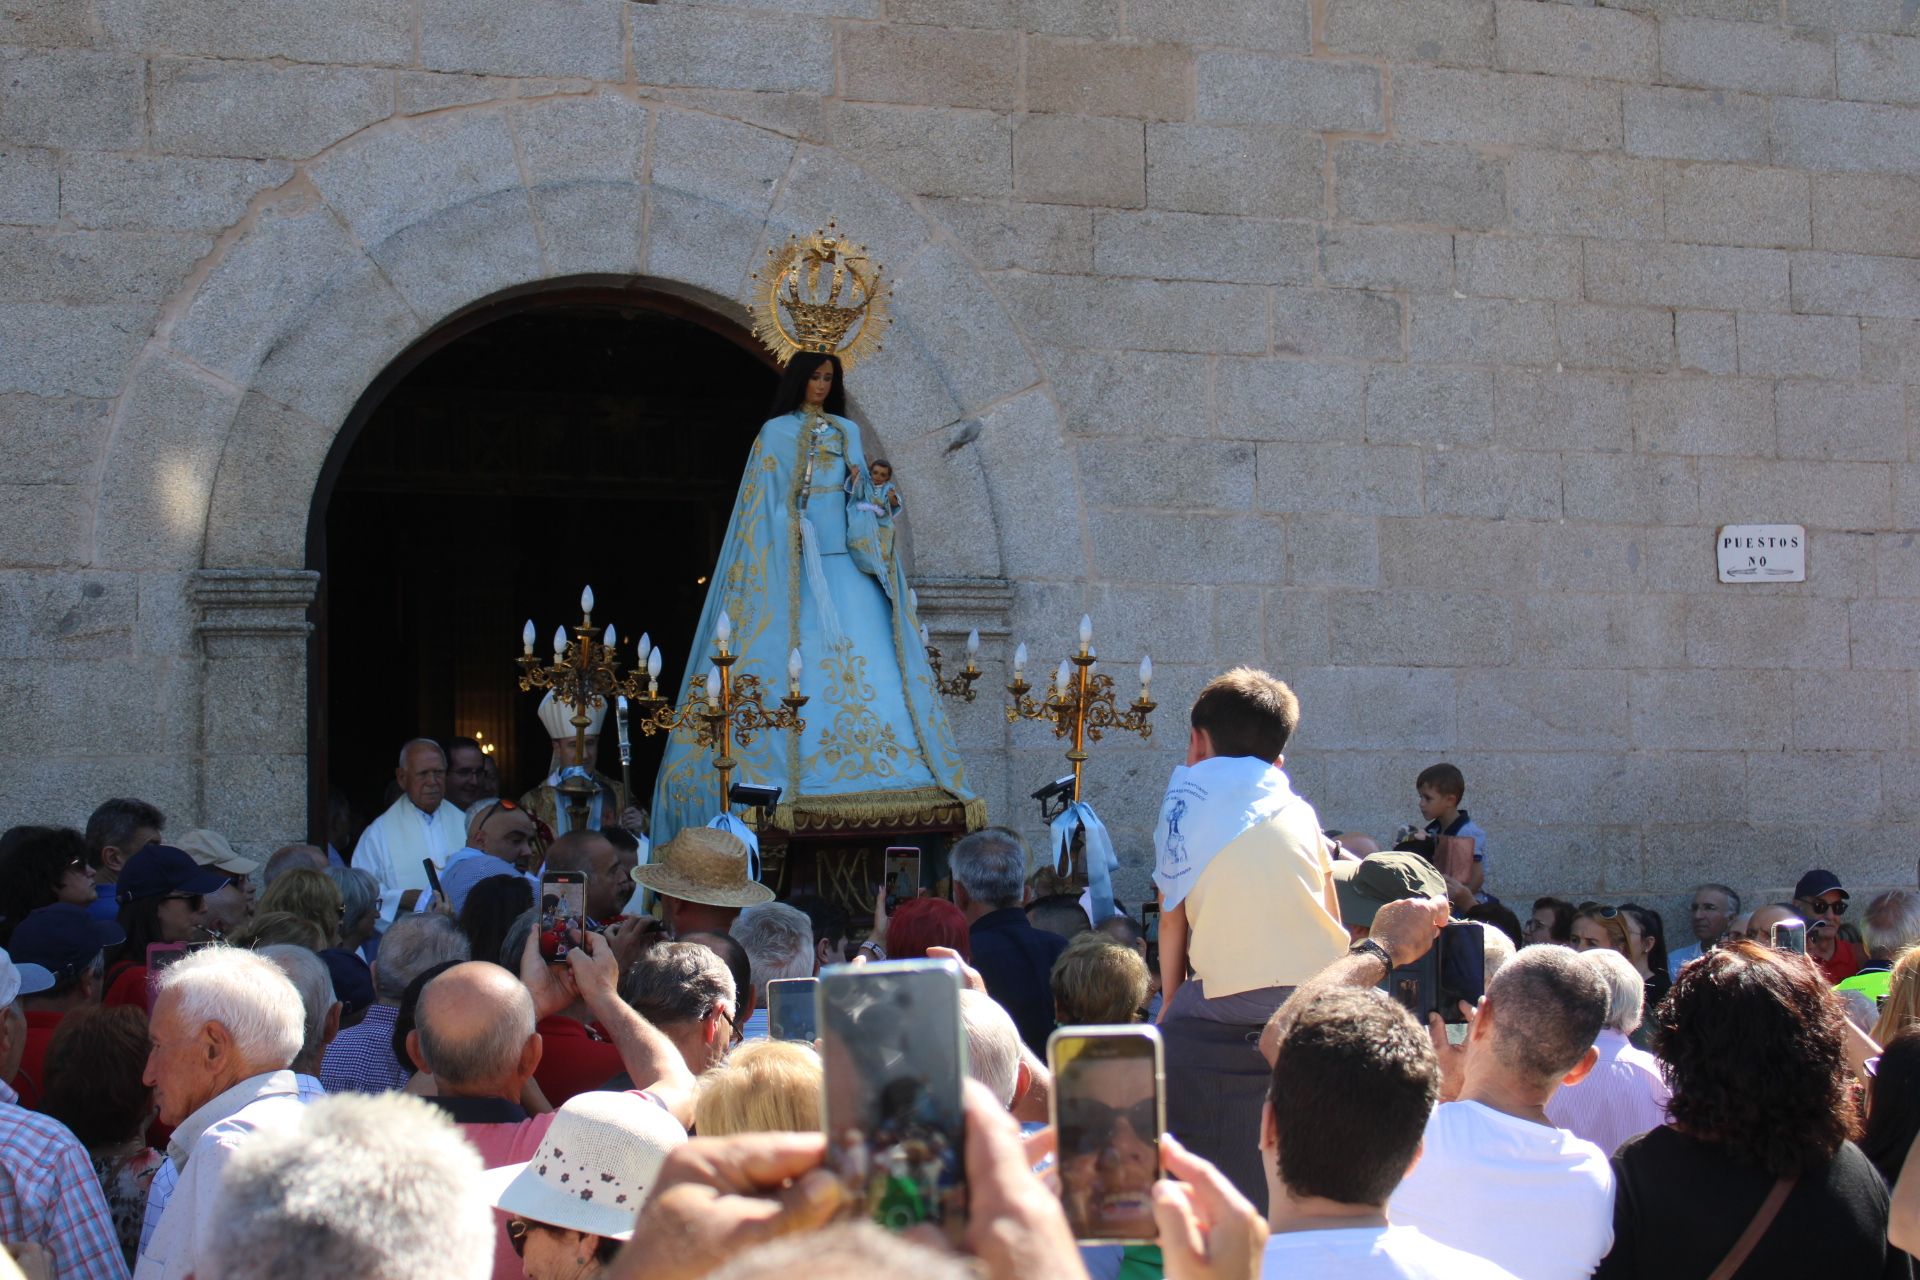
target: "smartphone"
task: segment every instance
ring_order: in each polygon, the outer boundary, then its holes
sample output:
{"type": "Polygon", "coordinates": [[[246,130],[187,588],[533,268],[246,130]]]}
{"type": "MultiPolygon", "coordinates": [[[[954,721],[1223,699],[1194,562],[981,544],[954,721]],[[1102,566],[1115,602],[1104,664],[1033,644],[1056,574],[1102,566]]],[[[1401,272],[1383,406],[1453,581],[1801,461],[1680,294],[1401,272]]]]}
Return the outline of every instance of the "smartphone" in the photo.
{"type": "Polygon", "coordinates": [[[444,892],[438,874],[437,869],[431,858],[422,859],[423,866],[428,883],[433,893],[445,897],[444,892]]]}
{"type": "Polygon", "coordinates": [[[1151,943],[1157,943],[1159,918],[1161,908],[1157,900],[1144,903],[1141,909],[1141,924],[1143,936],[1151,943]]]}
{"type": "Polygon", "coordinates": [[[151,943],[146,949],[146,993],[147,1009],[150,1017],[157,997],[159,980],[165,969],[191,953],[211,944],[206,942],[190,943],[151,943]]]}
{"type": "Polygon", "coordinates": [[[1424,1028],[1431,1013],[1439,1012],[1446,1023],[1464,1024],[1468,1016],[1461,1011],[1461,1003],[1473,1008],[1484,994],[1485,970],[1483,927],[1479,922],[1455,922],[1443,927],[1434,945],[1416,961],[1393,969],[1381,987],[1408,1010],[1424,1028]]]}
{"type": "Polygon", "coordinates": [[[1776,949],[1806,956],[1806,924],[1796,918],[1777,922],[1771,928],[1771,946],[1776,949]]]}
{"type": "Polygon", "coordinates": [[[543,958],[549,963],[562,963],[573,946],[575,936],[585,931],[586,872],[582,871],[554,871],[544,873],[541,878],[539,912],[540,948],[543,958]]]}
{"type": "Polygon", "coordinates": [[[918,896],[920,885],[921,851],[917,848],[896,846],[885,849],[884,876],[885,890],[889,912],[902,902],[918,896]]]}
{"type": "Polygon", "coordinates": [[[776,1040],[802,1041],[810,1044],[817,1039],[816,996],[818,978],[773,979],[767,985],[769,1036],[776,1040]]]}
{"type": "Polygon", "coordinates": [[[1048,1040],[1048,1058],[1054,1081],[1051,1118],[1057,1135],[1060,1194],[1076,1240],[1086,1244],[1147,1243],[1158,1238],[1150,1199],[1152,1184],[1161,1176],[1159,1136],[1164,1130],[1164,1048],[1159,1032],[1150,1025],[1060,1027],[1048,1040]]]}
{"type": "Polygon", "coordinates": [[[960,1013],[961,973],[953,961],[916,959],[829,967],[819,975],[817,1011],[824,1071],[823,1126],[827,1136],[827,1165],[847,1185],[852,1203],[870,1219],[897,1231],[930,1222],[957,1246],[965,1232],[966,1204],[962,1086],[968,1074],[966,1044],[960,1013]]]}

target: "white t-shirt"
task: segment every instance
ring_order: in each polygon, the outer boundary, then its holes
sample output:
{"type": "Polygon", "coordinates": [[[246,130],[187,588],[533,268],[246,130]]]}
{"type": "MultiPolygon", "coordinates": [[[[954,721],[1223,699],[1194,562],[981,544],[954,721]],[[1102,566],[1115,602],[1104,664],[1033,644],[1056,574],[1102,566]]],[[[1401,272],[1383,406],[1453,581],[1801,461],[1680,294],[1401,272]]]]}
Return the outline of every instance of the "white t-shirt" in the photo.
{"type": "Polygon", "coordinates": [[[1432,1240],[1413,1228],[1399,1225],[1276,1233],[1268,1239],[1263,1258],[1261,1280],[1397,1280],[1514,1280],[1514,1276],[1492,1263],[1432,1240]]]}
{"type": "Polygon", "coordinates": [[[1437,1106],[1426,1125],[1422,1156],[1389,1200],[1389,1218],[1453,1248],[1490,1260],[1523,1280],[1579,1280],[1590,1275],[1612,1246],[1613,1175],[1607,1156],[1597,1146],[1568,1132],[1505,1115],[1476,1102],[1462,1101],[1437,1106]]]}

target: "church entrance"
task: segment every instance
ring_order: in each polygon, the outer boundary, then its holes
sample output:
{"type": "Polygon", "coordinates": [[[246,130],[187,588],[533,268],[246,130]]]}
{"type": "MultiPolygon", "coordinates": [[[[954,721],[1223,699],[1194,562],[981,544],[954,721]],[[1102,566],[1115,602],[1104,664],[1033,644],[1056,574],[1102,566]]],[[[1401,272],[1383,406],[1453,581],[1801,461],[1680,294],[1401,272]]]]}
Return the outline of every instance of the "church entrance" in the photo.
{"type": "MultiPolygon", "coordinates": [[[[396,361],[368,391],[340,434],[316,492],[309,564],[322,573],[310,672],[311,814],[321,824],[331,794],[349,804],[356,831],[388,804],[398,746],[412,736],[476,738],[490,752],[504,796],[516,797],[546,775],[550,750],[532,695],[518,692],[516,665],[523,621],[534,619],[544,654],[556,626],[578,623],[581,587],[594,587],[596,624],[615,623],[627,649],[645,631],[663,651],[662,687],[677,688],[746,458],[778,375],[749,332],[670,295],[592,287],[540,292],[491,303],[443,327],[396,361]]],[[[633,774],[638,794],[646,796],[665,740],[635,737],[633,774]]],[[[609,722],[596,767],[612,778],[620,774],[616,737],[609,722]]]]}

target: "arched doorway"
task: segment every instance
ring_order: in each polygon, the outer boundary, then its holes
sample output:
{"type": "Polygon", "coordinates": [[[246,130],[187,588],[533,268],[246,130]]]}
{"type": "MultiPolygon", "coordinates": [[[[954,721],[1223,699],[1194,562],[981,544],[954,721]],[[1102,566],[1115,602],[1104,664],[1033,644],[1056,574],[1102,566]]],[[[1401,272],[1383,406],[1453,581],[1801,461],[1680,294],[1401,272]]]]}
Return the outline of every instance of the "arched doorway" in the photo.
{"type": "MultiPolygon", "coordinates": [[[[647,630],[664,651],[663,685],[676,688],[747,454],[778,374],[747,332],[679,298],[630,288],[552,286],[480,306],[414,345],[368,389],[336,442],[314,500],[309,563],[322,574],[311,676],[312,812],[323,815],[329,790],[343,794],[362,825],[385,805],[397,744],[417,734],[476,737],[493,748],[504,795],[516,796],[546,773],[549,749],[531,695],[518,692],[513,664],[524,619],[535,619],[543,652],[556,626],[577,622],[580,588],[591,583],[599,600],[594,620],[617,625],[626,651],[647,630]]],[[[633,778],[644,795],[662,740],[636,740],[633,778]]],[[[618,777],[618,751],[611,731],[603,735],[600,769],[618,777]]]]}

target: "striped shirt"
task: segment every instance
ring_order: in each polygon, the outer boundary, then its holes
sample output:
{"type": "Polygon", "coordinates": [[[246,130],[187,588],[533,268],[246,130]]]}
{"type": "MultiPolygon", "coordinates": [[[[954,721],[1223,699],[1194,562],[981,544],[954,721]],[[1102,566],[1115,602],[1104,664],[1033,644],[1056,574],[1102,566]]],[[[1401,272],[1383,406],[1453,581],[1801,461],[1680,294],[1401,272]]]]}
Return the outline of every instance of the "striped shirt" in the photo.
{"type": "Polygon", "coordinates": [[[105,1198],[87,1152],[67,1128],[56,1121],[21,1108],[12,1089],[0,1081],[0,1240],[43,1244],[52,1254],[55,1275],[62,1280],[125,1280],[128,1272],[105,1198]]]}
{"type": "Polygon", "coordinates": [[[1559,1087],[1546,1104],[1547,1117],[1557,1126],[1591,1142],[1610,1155],[1627,1140],[1665,1124],[1669,1092],[1656,1057],[1633,1046],[1623,1033],[1603,1028],[1595,1042],[1600,1057],[1592,1072],[1577,1085],[1559,1087]]]}

